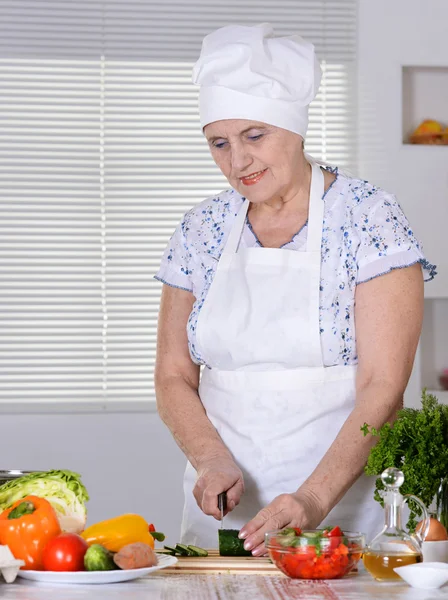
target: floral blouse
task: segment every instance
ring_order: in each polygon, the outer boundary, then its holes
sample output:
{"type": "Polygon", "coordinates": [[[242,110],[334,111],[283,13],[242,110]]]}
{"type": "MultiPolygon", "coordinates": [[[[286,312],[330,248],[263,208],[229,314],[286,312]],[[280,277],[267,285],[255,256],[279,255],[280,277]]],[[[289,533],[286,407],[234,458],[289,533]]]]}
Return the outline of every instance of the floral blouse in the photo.
{"type": "MultiPolygon", "coordinates": [[[[324,194],[324,213],[320,293],[320,331],[324,365],[357,365],[357,358],[354,313],[355,290],[357,285],[398,268],[406,267],[418,262],[422,265],[425,281],[431,280],[436,274],[435,265],[428,263],[423,254],[422,248],[395,197],[365,181],[343,175],[335,168],[336,179],[324,194]]],[[[189,347],[192,360],[198,364],[207,364],[207,356],[200,356],[196,348],[196,326],[199,314],[213,279],[220,256],[235,218],[244,200],[237,191],[230,189],[203,201],[187,212],[173,234],[165,251],[156,278],[166,284],[192,292],[196,299],[187,326],[189,347]]],[[[283,248],[304,252],[306,247],[307,229],[306,223],[283,248]]],[[[262,246],[247,220],[240,242],[240,247],[262,246]]]]}

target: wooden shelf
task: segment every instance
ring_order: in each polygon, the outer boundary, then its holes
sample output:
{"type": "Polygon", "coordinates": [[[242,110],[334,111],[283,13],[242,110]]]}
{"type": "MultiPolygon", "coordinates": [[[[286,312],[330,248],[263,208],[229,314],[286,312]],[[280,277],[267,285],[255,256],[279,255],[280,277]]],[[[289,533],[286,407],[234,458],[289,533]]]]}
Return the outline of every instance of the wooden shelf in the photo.
{"type": "Polygon", "coordinates": [[[426,149],[430,148],[432,152],[433,150],[434,149],[442,149],[442,151],[447,150],[448,148],[448,144],[414,144],[407,141],[403,141],[402,144],[403,147],[411,147],[414,149],[426,149]]]}

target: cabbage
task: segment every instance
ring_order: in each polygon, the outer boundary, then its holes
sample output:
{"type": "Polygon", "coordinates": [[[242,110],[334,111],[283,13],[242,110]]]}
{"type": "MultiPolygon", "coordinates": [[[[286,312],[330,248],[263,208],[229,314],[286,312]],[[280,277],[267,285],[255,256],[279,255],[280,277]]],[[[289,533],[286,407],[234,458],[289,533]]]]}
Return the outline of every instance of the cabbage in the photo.
{"type": "Polygon", "coordinates": [[[0,486],[0,511],[7,509],[15,502],[29,495],[34,495],[48,500],[56,511],[62,531],[77,533],[81,532],[85,527],[87,515],[85,502],[89,500],[89,496],[85,487],[82,483],[79,474],[66,470],[52,470],[45,472],[34,472],[19,478],[8,481],[0,486]]]}

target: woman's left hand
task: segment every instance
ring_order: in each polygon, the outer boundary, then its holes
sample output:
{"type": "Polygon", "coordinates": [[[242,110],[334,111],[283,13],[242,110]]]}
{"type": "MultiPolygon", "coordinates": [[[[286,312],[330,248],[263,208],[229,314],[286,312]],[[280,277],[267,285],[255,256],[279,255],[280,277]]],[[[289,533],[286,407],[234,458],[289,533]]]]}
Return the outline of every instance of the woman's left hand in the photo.
{"type": "Polygon", "coordinates": [[[239,537],[246,540],[244,546],[246,550],[251,550],[254,556],[260,556],[268,554],[264,544],[265,532],[276,530],[286,527],[299,527],[303,529],[315,529],[321,522],[325,515],[317,497],[313,494],[299,491],[295,493],[286,493],[278,496],[241,529],[239,537]]]}

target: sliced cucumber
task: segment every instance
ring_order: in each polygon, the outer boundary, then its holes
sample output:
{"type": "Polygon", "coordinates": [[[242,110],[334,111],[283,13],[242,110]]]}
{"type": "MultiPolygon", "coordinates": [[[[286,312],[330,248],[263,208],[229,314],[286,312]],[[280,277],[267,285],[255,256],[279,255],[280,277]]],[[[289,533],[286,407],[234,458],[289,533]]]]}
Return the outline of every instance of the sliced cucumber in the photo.
{"type": "Polygon", "coordinates": [[[297,536],[297,534],[294,528],[285,528],[278,532],[278,537],[285,536],[289,536],[294,535],[292,536],[297,536]]]}
{"type": "Polygon", "coordinates": [[[190,555],[190,551],[188,550],[188,546],[178,543],[175,548],[176,548],[176,552],[177,552],[183,556],[187,556],[190,555]]]}
{"type": "Polygon", "coordinates": [[[208,551],[202,548],[196,546],[190,545],[188,545],[188,549],[194,554],[192,555],[196,556],[204,557],[208,556],[208,551]]]}
{"type": "Polygon", "coordinates": [[[284,547],[288,547],[293,546],[298,538],[294,535],[290,535],[288,536],[278,536],[277,540],[280,545],[284,547]]]}
{"type": "Polygon", "coordinates": [[[196,546],[177,543],[175,547],[164,545],[164,549],[166,550],[168,554],[173,555],[195,557],[203,557],[208,556],[208,552],[204,549],[196,546]]]}

